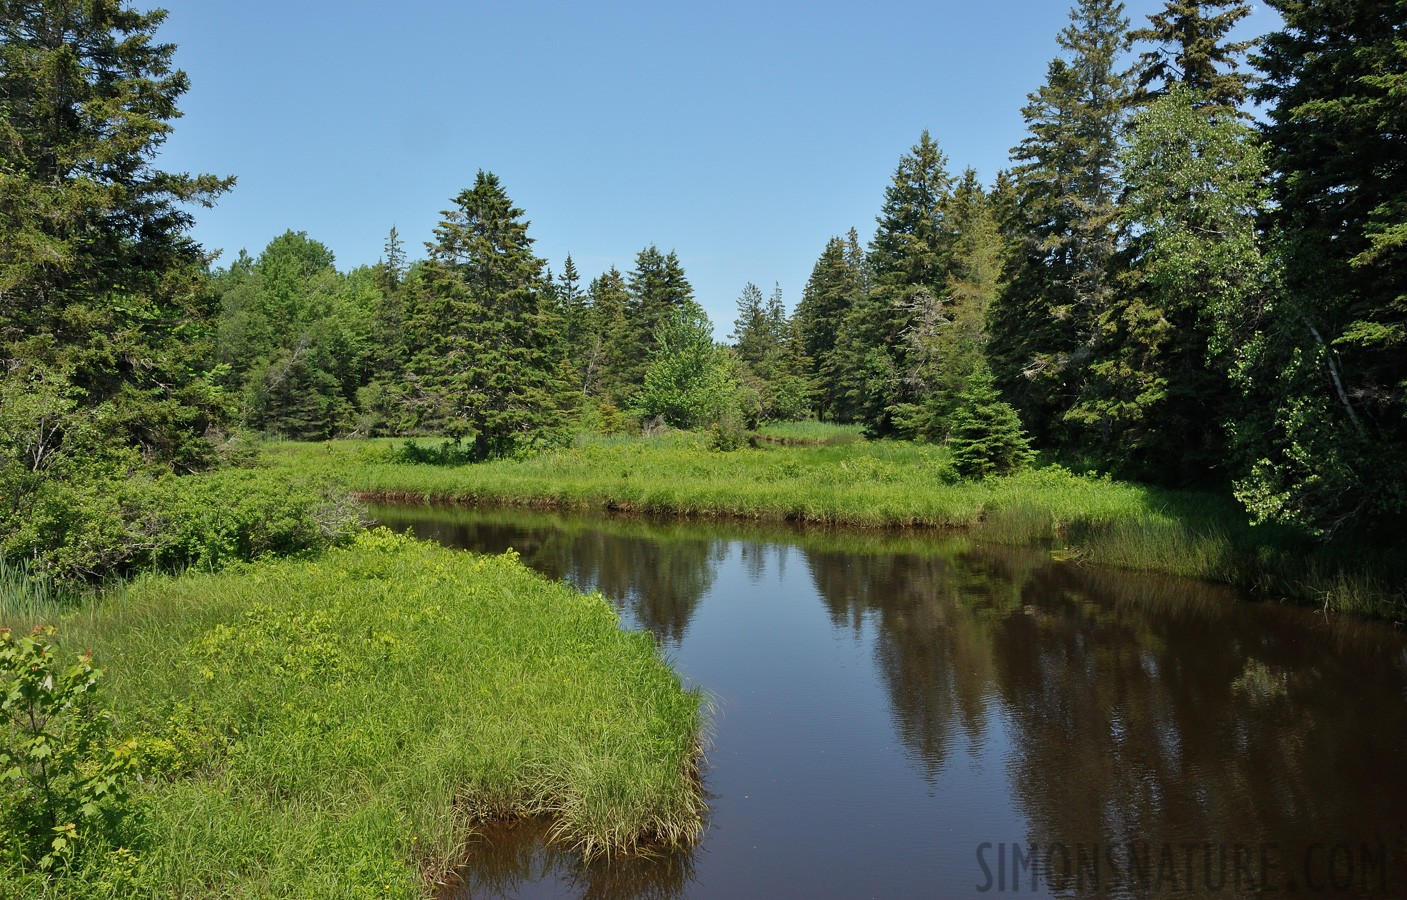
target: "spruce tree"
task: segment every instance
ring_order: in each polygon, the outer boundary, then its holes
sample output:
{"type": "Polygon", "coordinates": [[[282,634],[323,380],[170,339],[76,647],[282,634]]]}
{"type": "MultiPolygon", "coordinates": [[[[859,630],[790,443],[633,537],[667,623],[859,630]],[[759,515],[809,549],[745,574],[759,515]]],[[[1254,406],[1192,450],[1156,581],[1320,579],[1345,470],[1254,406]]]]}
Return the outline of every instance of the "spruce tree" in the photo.
{"type": "Polygon", "coordinates": [[[925,129],[918,142],[901,159],[886,192],[875,236],[871,242],[867,262],[871,280],[870,288],[848,312],[833,358],[846,415],[863,421],[877,434],[894,433],[893,407],[913,399],[912,385],[904,379],[909,346],[903,336],[915,323],[916,298],[940,296],[950,268],[954,237],[946,212],[952,186],[945,156],[925,129]]]}
{"type": "Polygon", "coordinates": [[[815,410],[822,419],[837,419],[841,414],[840,397],[841,387],[833,357],[841,327],[849,311],[862,296],[862,276],[847,248],[846,240],[836,237],[828,241],[808,280],[796,312],[795,319],[802,343],[801,352],[808,361],[808,373],[815,386],[815,410]]]}
{"type": "Polygon", "coordinates": [[[1028,465],[1034,456],[1016,411],[1000,398],[989,374],[984,371],[975,374],[966,390],[958,397],[947,445],[952,455],[955,469],[965,478],[982,478],[1010,474],[1028,465]]]}
{"type": "Polygon", "coordinates": [[[176,104],[190,86],[186,74],[172,66],[175,46],[153,40],[166,12],[140,13],[115,0],[16,0],[0,6],[0,370],[22,377],[41,371],[63,374],[87,408],[111,401],[116,412],[107,437],[140,448],[148,460],[184,471],[211,464],[215,457],[205,432],[224,422],[224,412],[204,373],[215,311],[210,294],[200,288],[207,257],[189,235],[192,205],[210,205],[235,179],[168,173],[155,167],[155,158],[180,114],[176,104]]]}
{"type": "Polygon", "coordinates": [[[1256,64],[1266,75],[1257,97],[1272,104],[1264,131],[1275,204],[1263,223],[1283,242],[1285,295],[1266,309],[1261,334],[1246,350],[1241,376],[1250,393],[1248,415],[1236,430],[1247,468],[1237,492],[1259,518],[1293,523],[1327,535],[1374,522],[1380,534],[1401,530],[1407,498],[1407,325],[1407,107],[1407,46],[1402,35],[1407,6],[1402,0],[1337,0],[1313,3],[1272,0],[1286,26],[1266,38],[1256,64]]]}
{"type": "Polygon", "coordinates": [[[660,327],[695,300],[693,290],[674,251],[663,255],[654,244],[637,253],[636,265],[628,277],[629,301],[624,311],[631,330],[627,344],[621,348],[621,375],[624,385],[633,388],[643,384],[645,371],[658,350],[657,339],[660,327]]]}
{"type": "Polygon", "coordinates": [[[1039,441],[1057,442],[1068,436],[1062,420],[1082,388],[1091,352],[1099,336],[1098,321],[1113,292],[1110,265],[1117,250],[1118,142],[1127,100],[1125,79],[1115,66],[1128,23],[1118,0],[1082,0],[1071,10],[1071,23],[1057,38],[1064,55],[1050,62],[1046,81],[1023,110],[1029,134],[1014,151],[1018,218],[1008,226],[1017,242],[1008,255],[1003,288],[989,315],[989,355],[999,387],[1014,400],[1039,441]]]}
{"type": "Polygon", "coordinates": [[[1135,235],[1123,286],[1100,319],[1102,337],[1092,359],[1086,390],[1070,415],[1104,434],[1099,450],[1114,470],[1145,480],[1179,482],[1203,481],[1224,469],[1227,451],[1223,424],[1240,409],[1230,377],[1234,348],[1248,338],[1244,325],[1264,301],[1271,274],[1255,224],[1266,200],[1265,167],[1254,132],[1227,107],[1208,103],[1189,89],[1178,86],[1136,116],[1124,161],[1126,222],[1135,235]]]}
{"type": "Polygon", "coordinates": [[[622,274],[614,266],[591,282],[588,288],[590,345],[580,364],[586,392],[618,403],[628,395],[625,368],[628,347],[637,337],[632,334],[625,312],[629,299],[628,287],[622,274]]]}
{"type": "Polygon", "coordinates": [[[564,319],[565,337],[570,358],[577,361],[588,348],[589,332],[589,307],[588,298],[581,288],[580,277],[570,253],[564,261],[562,274],[557,279],[557,303],[564,319]]]}
{"type": "Polygon", "coordinates": [[[947,217],[953,231],[953,250],[943,294],[917,293],[910,304],[916,314],[904,337],[908,346],[907,361],[903,376],[914,392],[913,401],[894,408],[900,431],[931,441],[945,438],[957,395],[965,390],[971,378],[986,366],[983,354],[988,310],[999,287],[1001,260],[1004,244],[997,227],[992,203],[979,183],[975,170],[967,169],[949,199],[947,217]]]}
{"type": "Polygon", "coordinates": [[[513,206],[495,174],[479,172],[473,186],[461,192],[438,226],[425,269],[426,295],[420,326],[430,337],[412,367],[434,401],[439,428],[452,437],[472,437],[475,459],[506,456],[523,447],[558,439],[570,390],[561,373],[565,354],[562,324],[549,299],[543,260],[533,255],[522,210],[513,206]]]}
{"type": "Polygon", "coordinates": [[[404,299],[400,296],[403,283],[408,275],[408,259],[396,228],[393,224],[386,239],[383,256],[373,268],[375,282],[380,292],[380,301],[375,312],[377,350],[375,378],[393,378],[399,375],[404,363],[404,337],[403,333],[405,317],[404,299]]]}
{"type": "Polygon", "coordinates": [[[1140,55],[1138,81],[1132,100],[1141,103],[1167,94],[1174,85],[1182,85],[1191,90],[1201,103],[1235,109],[1243,103],[1254,78],[1252,74],[1238,71],[1241,59],[1256,42],[1252,40],[1228,42],[1224,38],[1238,22],[1252,13],[1248,0],[1167,0],[1164,10],[1148,17],[1151,26],[1129,32],[1129,42],[1143,41],[1156,45],[1140,55]]]}

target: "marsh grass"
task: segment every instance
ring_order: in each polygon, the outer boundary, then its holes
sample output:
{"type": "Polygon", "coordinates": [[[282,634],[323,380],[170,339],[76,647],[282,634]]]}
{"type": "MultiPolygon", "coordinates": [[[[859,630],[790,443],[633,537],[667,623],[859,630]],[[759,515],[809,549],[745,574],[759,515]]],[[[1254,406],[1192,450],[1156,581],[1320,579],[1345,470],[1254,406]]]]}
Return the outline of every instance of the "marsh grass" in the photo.
{"type": "Polygon", "coordinates": [[[864,435],[862,426],[823,422],[814,420],[787,422],[770,422],[763,425],[757,431],[759,436],[780,441],[784,443],[802,445],[844,445],[863,440],[864,435]]]}
{"type": "Polygon", "coordinates": [[[87,599],[86,595],[56,583],[53,579],[35,575],[29,566],[23,563],[11,563],[0,557],[0,624],[12,618],[54,619],[63,611],[87,599]]]}
{"type": "Polygon", "coordinates": [[[250,564],[225,573],[139,578],[127,586],[123,603],[84,607],[66,616],[59,635],[68,648],[91,648],[107,672],[106,697],[122,739],[138,739],[146,774],[130,844],[140,862],[115,878],[111,855],[69,881],[48,886],[49,896],[418,897],[458,861],[476,824],[523,815],[543,818],[556,842],[586,858],[688,844],[699,833],[704,809],[697,768],[703,713],[700,696],[682,686],[647,634],[622,631],[608,602],[531,573],[512,555],[485,557],[449,551],[380,530],[315,558],[250,564]]]}
{"type": "Polygon", "coordinates": [[[1093,564],[1207,579],[1332,610],[1397,619],[1407,616],[1407,562],[1399,547],[1320,547],[1283,528],[1251,525],[1233,498],[1208,492],[1176,491],[1076,474],[1057,466],[1040,466],[1009,477],[972,481],[958,479],[942,447],[893,441],[787,446],[768,444],[727,453],[711,451],[704,436],[679,432],[646,440],[620,437],[579,440],[575,446],[525,459],[468,466],[397,465],[389,461],[390,441],[352,441],[313,445],[281,444],[267,448],[267,463],[329,478],[371,500],[610,511],[691,518],[719,518],[870,528],[947,528],[964,530],[977,540],[1014,545],[1037,544],[1093,564]]]}

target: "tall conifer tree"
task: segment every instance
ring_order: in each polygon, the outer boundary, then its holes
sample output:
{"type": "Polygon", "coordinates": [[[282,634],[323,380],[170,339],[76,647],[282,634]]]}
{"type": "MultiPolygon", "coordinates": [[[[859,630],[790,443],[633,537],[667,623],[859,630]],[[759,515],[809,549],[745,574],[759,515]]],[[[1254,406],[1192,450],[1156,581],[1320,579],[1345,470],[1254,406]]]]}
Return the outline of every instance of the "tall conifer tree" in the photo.
{"type": "Polygon", "coordinates": [[[549,299],[543,260],[533,255],[522,210],[513,206],[495,174],[479,172],[473,186],[457,195],[454,208],[444,212],[425,269],[426,300],[419,325],[428,336],[426,347],[413,366],[437,404],[441,428],[450,435],[472,437],[475,458],[501,457],[526,444],[552,439],[559,426],[568,391],[561,369],[565,354],[562,325],[549,299]]]}
{"type": "Polygon", "coordinates": [[[796,325],[802,344],[801,351],[807,360],[808,374],[815,388],[814,409],[822,419],[835,419],[841,415],[841,388],[834,356],[841,327],[850,309],[863,297],[863,257],[858,248],[858,239],[853,229],[850,233],[856,249],[851,252],[845,239],[834,237],[828,241],[807,282],[795,315],[796,325]]]}
{"type": "Polygon", "coordinates": [[[1191,90],[1200,102],[1236,109],[1243,103],[1254,77],[1251,73],[1238,71],[1240,62],[1255,40],[1228,42],[1225,37],[1238,22],[1251,14],[1248,0],[1167,0],[1164,10],[1148,16],[1150,26],[1132,31],[1128,37],[1131,42],[1143,41],[1155,45],[1140,55],[1138,83],[1133,98],[1137,103],[1168,94],[1173,85],[1183,85],[1191,90]]]}
{"type": "Polygon", "coordinates": [[[207,259],[188,233],[193,205],[210,205],[235,179],[169,173],[155,167],[156,156],[180,114],[176,103],[190,86],[185,73],[172,67],[175,46],[153,40],[166,12],[136,12],[117,0],[14,0],[0,6],[0,296],[0,370],[23,379],[44,371],[71,384],[84,407],[114,402],[109,437],[140,448],[147,460],[185,471],[211,464],[215,454],[204,433],[225,418],[203,372],[215,313],[209,292],[199,289],[207,259]]]}
{"type": "Polygon", "coordinates": [[[1328,535],[1373,520],[1400,529],[1407,503],[1407,303],[1407,71],[1407,42],[1402,38],[1407,6],[1402,0],[1270,1],[1284,18],[1285,28],[1266,37],[1257,65],[1266,75],[1258,96],[1272,104],[1265,135],[1276,203],[1265,223],[1284,241],[1285,297],[1265,311],[1264,330],[1244,364],[1252,401],[1237,433],[1251,471],[1239,484],[1239,494],[1258,517],[1294,523],[1328,535]]]}
{"type": "Polygon", "coordinates": [[[1208,103],[1187,87],[1176,86],[1171,94],[1157,100],[1136,116],[1124,164],[1126,191],[1123,211],[1134,234],[1122,287],[1099,321],[1102,335],[1094,355],[1085,392],[1069,415],[1102,434],[1099,450],[1115,470],[1147,481],[1199,482],[1225,471],[1227,450],[1223,427],[1240,406],[1230,378],[1235,345],[1246,340],[1245,324],[1264,301],[1271,274],[1255,224],[1266,197],[1264,161],[1254,132],[1226,106],[1208,103]]]}
{"type": "Polygon", "coordinates": [[[631,331],[626,315],[629,293],[624,277],[613,265],[609,270],[591,281],[587,293],[589,304],[589,344],[580,364],[585,392],[620,402],[627,393],[625,369],[629,347],[638,338],[631,331]]]}
{"type": "Polygon", "coordinates": [[[657,335],[661,327],[672,319],[674,315],[694,302],[693,290],[674,251],[664,254],[653,244],[637,253],[636,265],[628,277],[629,301],[624,312],[630,327],[629,341],[620,348],[620,373],[624,387],[635,388],[643,384],[645,370],[658,351],[657,335]]]}
{"type": "Polygon", "coordinates": [[[1081,390],[1089,358],[1099,334],[1097,323],[1113,292],[1110,265],[1118,246],[1117,213],[1119,139],[1128,92],[1116,62],[1128,25],[1119,0],[1082,0],[1071,10],[1071,23],[1056,39],[1065,54],[1051,62],[1046,81],[1023,110],[1029,134],[1013,152],[1018,200],[1017,243],[1007,262],[1004,289],[991,310],[989,355],[1002,392],[1013,398],[1038,440],[1052,441],[1063,435],[1062,418],[1081,390]]]}
{"type": "Polygon", "coordinates": [[[916,145],[902,156],[886,192],[875,236],[870,245],[867,263],[872,283],[850,310],[840,332],[832,362],[836,366],[844,415],[862,420],[877,434],[893,433],[892,408],[913,398],[912,385],[904,379],[909,346],[904,337],[919,317],[918,306],[941,295],[951,264],[955,236],[947,215],[952,183],[945,156],[925,129],[916,145]]]}

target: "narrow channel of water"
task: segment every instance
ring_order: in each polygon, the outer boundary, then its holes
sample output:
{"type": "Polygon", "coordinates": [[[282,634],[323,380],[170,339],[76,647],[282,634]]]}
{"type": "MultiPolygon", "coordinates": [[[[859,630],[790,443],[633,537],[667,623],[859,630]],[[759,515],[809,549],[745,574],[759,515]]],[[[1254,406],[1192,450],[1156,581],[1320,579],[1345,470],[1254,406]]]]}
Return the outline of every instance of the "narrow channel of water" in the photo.
{"type": "Polygon", "coordinates": [[[966,539],[928,535],[750,529],[744,526],[571,517],[531,512],[384,507],[372,511],[380,523],[455,547],[488,553],[514,548],[533,569],[611,598],[627,627],[651,630],[679,671],[718,703],[706,777],[712,817],[699,847],[664,859],[589,866],[545,848],[533,824],[498,829],[473,847],[472,861],[445,898],[768,898],[961,897],[1009,894],[1067,897],[1407,896],[1407,636],[1384,625],[1331,621],[1309,610],[1246,602],[1218,586],[1069,565],[1043,551],[974,545],[966,539]]]}

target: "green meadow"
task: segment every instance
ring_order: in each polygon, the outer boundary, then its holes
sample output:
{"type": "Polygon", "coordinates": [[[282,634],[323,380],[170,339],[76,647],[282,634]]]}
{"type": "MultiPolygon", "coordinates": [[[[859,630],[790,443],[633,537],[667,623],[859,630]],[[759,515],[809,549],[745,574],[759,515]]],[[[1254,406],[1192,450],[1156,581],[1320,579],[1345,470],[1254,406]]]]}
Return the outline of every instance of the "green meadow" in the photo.
{"type": "Polygon", "coordinates": [[[568,448],[474,465],[411,463],[443,445],[441,441],[378,440],[267,444],[262,457],[268,465],[305,477],[322,476],[368,499],[387,502],[520,506],[698,518],[729,518],[892,529],[963,529],[979,540],[1008,544],[1045,544],[1055,552],[1093,564],[1197,578],[1235,585],[1260,595],[1361,615],[1392,618],[1404,615],[1404,560],[1372,547],[1316,546],[1286,527],[1249,525],[1245,511],[1232,498],[1209,492],[1175,490],[1078,474],[1056,465],[1036,466],[1005,478],[959,479],[943,446],[899,441],[868,442],[841,437],[845,429],[775,431],[774,437],[809,438],[805,443],[765,443],[728,453],[713,451],[705,435],[681,431],[652,438],[584,437],[568,448]],[[421,449],[407,454],[407,442],[421,449]]]}
{"type": "MultiPolygon", "coordinates": [[[[106,671],[100,701],[111,710],[111,736],[142,774],[115,827],[87,836],[80,867],[54,879],[40,872],[0,871],[0,896],[98,897],[179,896],[338,898],[427,896],[436,879],[457,863],[475,826],[509,817],[532,816],[548,823],[552,839],[588,858],[690,843],[702,828],[703,802],[697,773],[705,717],[700,695],[683,687],[647,634],[623,632],[609,603],[533,574],[511,554],[489,557],[450,551],[378,530],[310,558],[245,564],[220,573],[140,577],[63,613],[56,638],[65,655],[89,648],[106,671]]],[[[31,608],[30,620],[53,621],[56,611],[31,608]]],[[[27,617],[11,614],[5,623],[20,632],[27,617]]]]}

